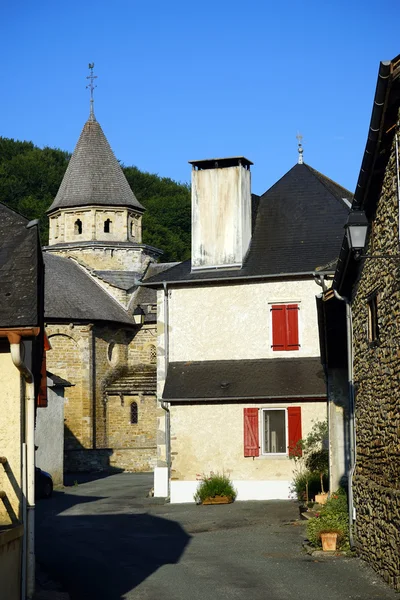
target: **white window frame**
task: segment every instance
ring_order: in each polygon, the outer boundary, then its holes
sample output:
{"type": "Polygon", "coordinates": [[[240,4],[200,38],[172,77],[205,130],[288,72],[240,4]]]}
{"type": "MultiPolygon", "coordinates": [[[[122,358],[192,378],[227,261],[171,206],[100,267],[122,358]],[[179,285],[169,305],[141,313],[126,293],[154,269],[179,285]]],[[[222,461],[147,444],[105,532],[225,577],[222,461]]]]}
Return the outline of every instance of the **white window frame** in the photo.
{"type": "Polygon", "coordinates": [[[267,457],[288,456],[288,413],[287,408],[277,407],[271,407],[260,408],[261,417],[261,421],[260,425],[261,431],[261,455],[267,457]],[[278,410],[283,411],[285,415],[285,435],[286,451],[273,453],[269,452],[265,452],[265,422],[264,413],[268,411],[276,411],[278,410]]]}

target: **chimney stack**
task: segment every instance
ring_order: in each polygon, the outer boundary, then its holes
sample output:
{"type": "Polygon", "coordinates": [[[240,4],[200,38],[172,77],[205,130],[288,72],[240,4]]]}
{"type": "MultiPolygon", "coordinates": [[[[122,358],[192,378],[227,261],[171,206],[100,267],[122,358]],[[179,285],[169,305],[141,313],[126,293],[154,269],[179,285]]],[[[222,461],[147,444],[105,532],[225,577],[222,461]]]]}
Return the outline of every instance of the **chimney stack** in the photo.
{"type": "Polygon", "coordinates": [[[243,157],[226,158],[190,161],[192,168],[192,270],[207,269],[241,268],[251,240],[251,183],[250,166],[254,163],[243,157]]]}

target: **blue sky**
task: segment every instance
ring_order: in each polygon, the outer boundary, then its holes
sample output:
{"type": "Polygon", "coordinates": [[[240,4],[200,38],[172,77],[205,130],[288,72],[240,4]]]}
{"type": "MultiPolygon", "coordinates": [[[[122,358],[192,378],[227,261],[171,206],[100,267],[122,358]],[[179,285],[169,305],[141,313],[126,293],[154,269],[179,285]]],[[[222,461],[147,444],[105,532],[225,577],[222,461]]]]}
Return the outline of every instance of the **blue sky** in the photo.
{"type": "Polygon", "coordinates": [[[200,3],[178,0],[72,0],[68,2],[16,0],[0,4],[0,35],[3,59],[0,74],[0,135],[72,151],[89,112],[89,91],[85,89],[88,63],[94,61],[96,74],[95,113],[116,155],[125,164],[185,182],[191,178],[188,160],[241,154],[253,161],[253,191],[261,194],[297,162],[296,132],[304,134],[304,161],[353,191],[356,183],[366,139],[380,60],[390,60],[400,53],[398,30],[400,3],[384,0],[379,2],[305,0],[273,2],[269,0],[204,0],[200,3]]]}

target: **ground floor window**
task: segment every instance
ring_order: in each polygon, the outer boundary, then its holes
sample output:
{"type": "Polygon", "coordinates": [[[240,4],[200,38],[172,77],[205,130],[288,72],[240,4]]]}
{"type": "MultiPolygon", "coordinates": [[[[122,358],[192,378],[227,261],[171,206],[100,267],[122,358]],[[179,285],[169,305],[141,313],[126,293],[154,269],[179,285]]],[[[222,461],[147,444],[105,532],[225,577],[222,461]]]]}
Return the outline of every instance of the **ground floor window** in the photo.
{"type": "Polygon", "coordinates": [[[250,408],[244,408],[244,456],[256,456],[263,455],[270,456],[277,455],[290,456],[295,455],[297,456],[301,455],[301,449],[299,443],[302,437],[302,430],[301,407],[292,406],[285,408],[272,407],[250,408]]]}
{"type": "Polygon", "coordinates": [[[263,454],[287,454],[287,413],[286,409],[263,409],[262,412],[262,450],[263,454]]]}

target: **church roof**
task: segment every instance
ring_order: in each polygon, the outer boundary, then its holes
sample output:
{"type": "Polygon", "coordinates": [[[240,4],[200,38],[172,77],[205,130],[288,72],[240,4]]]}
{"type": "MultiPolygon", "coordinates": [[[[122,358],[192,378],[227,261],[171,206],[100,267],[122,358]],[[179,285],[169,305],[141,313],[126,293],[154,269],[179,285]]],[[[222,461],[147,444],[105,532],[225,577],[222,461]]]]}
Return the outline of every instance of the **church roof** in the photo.
{"type": "Polygon", "coordinates": [[[144,285],[159,284],[164,281],[169,282],[191,282],[209,280],[231,280],[252,277],[310,274],[320,265],[325,265],[334,261],[330,271],[334,272],[337,258],[339,254],[344,231],[343,227],[347,219],[352,196],[350,192],[306,164],[297,164],[254,203],[256,213],[252,238],[248,254],[241,269],[191,271],[191,260],[186,261],[149,279],[144,285]]]}
{"type": "Polygon", "coordinates": [[[62,321],[109,321],[133,325],[133,321],[126,311],[83,270],[72,260],[55,255],[49,252],[44,252],[45,270],[45,320],[62,321]]]}
{"type": "Polygon", "coordinates": [[[156,364],[136,367],[134,370],[121,375],[113,381],[108,383],[105,388],[107,393],[111,395],[114,393],[133,394],[142,393],[155,394],[156,392],[157,383],[156,364]]]}
{"type": "Polygon", "coordinates": [[[145,210],[136,198],[105,136],[99,123],[93,118],[89,118],[84,126],[66,171],[60,187],[54,200],[48,211],[50,213],[58,209],[78,207],[91,205],[128,207],[141,211],[145,210]]]}

